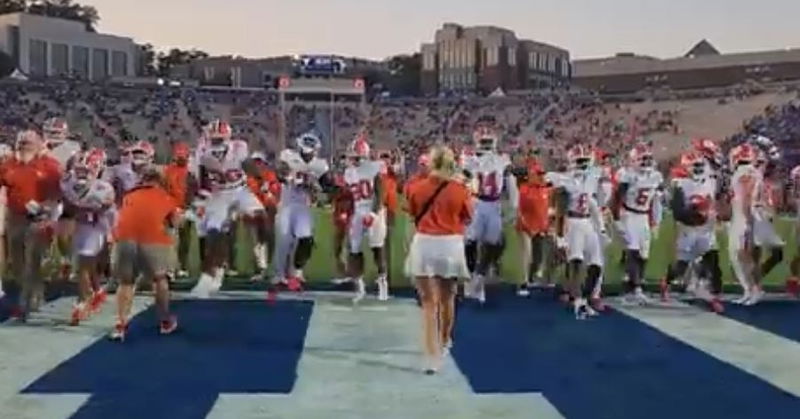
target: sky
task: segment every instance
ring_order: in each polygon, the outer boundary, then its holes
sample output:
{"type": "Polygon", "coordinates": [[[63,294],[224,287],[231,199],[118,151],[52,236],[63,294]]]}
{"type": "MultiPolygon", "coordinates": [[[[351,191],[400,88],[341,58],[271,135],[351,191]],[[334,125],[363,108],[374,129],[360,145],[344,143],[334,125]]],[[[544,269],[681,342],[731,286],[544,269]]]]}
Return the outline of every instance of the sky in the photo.
{"type": "Polygon", "coordinates": [[[432,40],[436,29],[445,21],[467,25],[490,24],[514,30],[518,37],[550,43],[568,49],[574,58],[604,57],[620,52],[632,52],[660,57],[672,57],[684,54],[699,40],[706,38],[722,52],[735,52],[800,47],[800,0],[434,0],[77,0],[83,4],[95,5],[101,15],[98,31],[133,37],[139,43],[151,42],[159,49],[171,47],[198,48],[215,55],[227,54],[257,57],[291,54],[338,54],[379,59],[396,54],[418,51],[421,43],[432,40]]]}

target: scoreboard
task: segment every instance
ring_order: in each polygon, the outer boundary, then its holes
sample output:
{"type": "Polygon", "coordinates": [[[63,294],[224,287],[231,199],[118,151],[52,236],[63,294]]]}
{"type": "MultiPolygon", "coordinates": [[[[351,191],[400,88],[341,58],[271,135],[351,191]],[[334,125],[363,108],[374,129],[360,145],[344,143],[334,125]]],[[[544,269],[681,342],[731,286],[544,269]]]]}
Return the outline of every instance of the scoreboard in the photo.
{"type": "Polygon", "coordinates": [[[344,73],[347,67],[344,59],[329,55],[303,55],[296,58],[294,63],[295,69],[300,75],[311,76],[329,76],[340,75],[344,73]]]}

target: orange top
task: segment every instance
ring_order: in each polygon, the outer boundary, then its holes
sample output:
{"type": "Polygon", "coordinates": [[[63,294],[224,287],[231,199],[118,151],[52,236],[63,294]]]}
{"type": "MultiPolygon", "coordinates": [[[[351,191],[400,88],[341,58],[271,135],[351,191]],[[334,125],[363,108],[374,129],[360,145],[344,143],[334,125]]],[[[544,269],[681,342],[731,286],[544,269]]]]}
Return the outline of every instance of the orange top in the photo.
{"type": "Polygon", "coordinates": [[[260,181],[254,177],[250,176],[247,177],[247,182],[248,186],[253,193],[265,207],[274,207],[277,205],[281,189],[276,174],[272,171],[264,168],[261,172],[262,180],[260,181]],[[269,192],[262,191],[262,184],[267,183],[269,192]]]}
{"type": "Polygon", "coordinates": [[[184,165],[179,165],[175,163],[171,163],[165,167],[164,174],[166,182],[167,190],[174,199],[177,204],[183,206],[186,202],[187,195],[188,177],[189,173],[188,166],[184,165]]]}
{"type": "Polygon", "coordinates": [[[408,199],[412,186],[416,183],[427,178],[429,174],[425,173],[418,173],[407,179],[403,192],[407,200],[408,199]]]}
{"type": "MultiPolygon", "coordinates": [[[[461,182],[450,181],[448,185],[441,191],[429,208],[428,212],[424,215],[417,227],[418,232],[431,235],[464,235],[465,228],[472,216],[471,193],[461,182]]],[[[408,199],[409,212],[413,217],[417,217],[425,205],[433,196],[443,180],[437,177],[432,176],[408,185],[409,201],[408,199]]]]}
{"type": "Polygon", "coordinates": [[[392,215],[396,213],[398,206],[398,198],[397,189],[398,181],[395,175],[391,173],[381,174],[381,179],[383,191],[382,201],[386,207],[388,215],[392,215]]]}
{"type": "Polygon", "coordinates": [[[115,238],[119,241],[130,241],[142,244],[148,244],[169,245],[173,244],[173,239],[167,230],[167,221],[178,209],[173,197],[163,188],[156,186],[141,186],[129,191],[124,197],[119,213],[115,234],[115,238]]]}
{"type": "Polygon", "coordinates": [[[549,218],[548,213],[550,205],[550,201],[551,189],[545,185],[528,182],[520,185],[519,212],[519,216],[517,220],[517,230],[523,232],[530,234],[540,234],[547,233],[549,226],[549,218]]]}
{"type": "Polygon", "coordinates": [[[7,204],[9,209],[16,214],[23,215],[28,214],[25,205],[31,201],[41,202],[60,198],[60,187],[61,171],[59,162],[50,156],[42,155],[26,163],[15,158],[10,159],[0,167],[0,185],[7,187],[7,204]]]}

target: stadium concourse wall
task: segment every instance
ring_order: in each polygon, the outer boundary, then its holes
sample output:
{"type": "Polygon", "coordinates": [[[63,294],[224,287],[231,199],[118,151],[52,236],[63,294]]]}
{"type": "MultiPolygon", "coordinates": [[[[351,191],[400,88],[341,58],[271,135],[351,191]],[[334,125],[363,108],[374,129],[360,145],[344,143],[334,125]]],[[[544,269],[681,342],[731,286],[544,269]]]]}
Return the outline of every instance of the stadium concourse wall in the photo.
{"type": "MultiPolygon", "coordinates": [[[[304,273],[308,281],[314,286],[325,286],[331,279],[340,276],[336,273],[332,249],[334,235],[331,211],[325,208],[317,208],[316,213],[314,253],[304,273]]],[[[652,245],[646,276],[653,287],[665,274],[674,254],[675,225],[671,218],[667,215],[652,245]]],[[[413,227],[406,214],[400,214],[397,218],[392,238],[392,287],[411,287],[411,280],[405,277],[403,270],[406,244],[413,234],[413,227]]],[[[505,250],[500,263],[500,273],[498,281],[505,284],[517,284],[523,281],[517,234],[511,224],[505,227],[505,250]]],[[[768,289],[782,290],[784,281],[789,276],[788,263],[797,251],[794,234],[794,218],[777,218],[777,230],[787,243],[784,260],[764,281],[768,289]]],[[[611,228],[613,242],[607,249],[607,263],[604,281],[608,292],[618,292],[621,288],[623,273],[620,262],[621,250],[621,240],[611,228]]],[[[241,223],[238,227],[235,266],[242,278],[249,278],[255,271],[251,240],[241,223]]],[[[727,249],[727,236],[721,228],[718,233],[723,275],[727,292],[738,292],[738,286],[731,273],[727,249]]],[[[200,263],[198,252],[199,247],[195,239],[191,249],[190,267],[191,279],[199,275],[200,263]]],[[[370,283],[376,278],[377,272],[368,252],[366,277],[370,283]]],[[[231,279],[228,286],[242,286],[240,279],[231,279]]],[[[553,276],[556,281],[560,279],[563,270],[558,270],[553,276]]],[[[177,288],[188,288],[189,284],[179,284],[177,288]]]]}

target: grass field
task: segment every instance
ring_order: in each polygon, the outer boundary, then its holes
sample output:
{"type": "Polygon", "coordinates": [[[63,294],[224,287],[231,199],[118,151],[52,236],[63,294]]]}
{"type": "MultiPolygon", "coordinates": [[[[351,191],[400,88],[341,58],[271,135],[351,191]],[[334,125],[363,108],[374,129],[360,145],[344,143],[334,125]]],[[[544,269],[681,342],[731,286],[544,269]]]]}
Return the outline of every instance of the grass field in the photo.
{"type": "MultiPolygon", "coordinates": [[[[304,273],[309,281],[327,281],[336,276],[332,251],[333,229],[330,212],[321,208],[317,213],[315,229],[315,249],[311,260],[304,273]]],[[[673,258],[675,229],[672,220],[667,218],[662,225],[657,239],[653,241],[650,260],[647,269],[647,279],[654,280],[662,277],[673,258]]],[[[409,284],[408,279],[403,276],[404,248],[405,237],[411,234],[412,230],[408,217],[400,216],[396,220],[395,230],[393,236],[392,269],[394,285],[409,284]]],[[[516,232],[508,225],[506,231],[507,246],[501,264],[501,276],[505,282],[518,283],[523,281],[516,232]]],[[[793,220],[782,218],[777,221],[777,232],[790,244],[786,248],[784,260],[765,280],[765,284],[774,285],[783,284],[788,274],[788,262],[796,252],[794,236],[793,220]]],[[[254,273],[254,265],[249,237],[240,225],[238,236],[236,267],[240,273],[247,275],[254,273]]],[[[620,242],[617,237],[607,251],[606,283],[612,288],[621,282],[622,274],[621,267],[618,262],[621,253],[620,242]]],[[[721,231],[718,235],[721,251],[721,257],[724,280],[727,285],[735,282],[731,275],[726,248],[726,236],[721,231]]],[[[197,245],[192,250],[191,272],[196,273],[199,269],[199,260],[197,256],[197,245]]],[[[373,278],[376,273],[374,266],[368,256],[368,278],[373,278]]]]}

